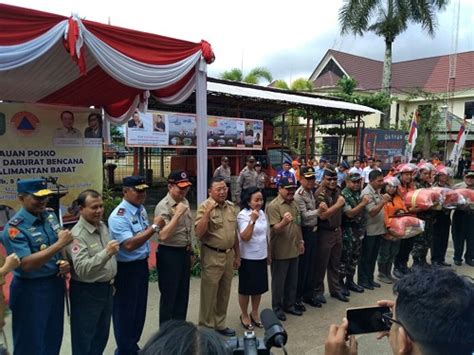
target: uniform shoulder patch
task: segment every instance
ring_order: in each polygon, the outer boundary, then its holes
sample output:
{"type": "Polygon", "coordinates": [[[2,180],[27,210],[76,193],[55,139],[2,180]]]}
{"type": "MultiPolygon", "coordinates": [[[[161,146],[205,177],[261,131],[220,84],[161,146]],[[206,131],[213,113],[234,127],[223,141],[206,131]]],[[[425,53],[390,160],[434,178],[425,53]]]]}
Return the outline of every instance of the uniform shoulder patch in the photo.
{"type": "Polygon", "coordinates": [[[9,227],[8,232],[9,238],[13,241],[20,232],[17,228],[13,227],[9,227]]]}
{"type": "Polygon", "coordinates": [[[22,223],[23,222],[23,218],[19,217],[15,218],[14,218],[8,222],[11,226],[16,226],[22,223]]]}
{"type": "Polygon", "coordinates": [[[123,208],[119,208],[117,212],[117,216],[124,216],[125,214],[125,209],[123,208]]]}
{"type": "Polygon", "coordinates": [[[81,249],[80,245],[78,243],[74,243],[71,248],[71,252],[74,254],[77,254],[81,249]]]}

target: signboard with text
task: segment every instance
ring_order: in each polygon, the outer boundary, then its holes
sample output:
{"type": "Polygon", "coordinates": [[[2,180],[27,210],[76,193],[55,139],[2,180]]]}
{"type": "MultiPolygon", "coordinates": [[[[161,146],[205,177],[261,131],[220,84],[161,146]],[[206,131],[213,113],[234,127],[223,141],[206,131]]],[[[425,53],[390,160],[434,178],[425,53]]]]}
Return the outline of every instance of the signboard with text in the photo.
{"type": "Polygon", "coordinates": [[[405,142],[405,135],[404,131],[375,129],[364,129],[360,131],[363,132],[362,143],[363,141],[363,153],[365,158],[372,157],[376,159],[380,159],[382,162],[383,169],[388,169],[395,159],[400,159],[404,156],[405,142]]]}

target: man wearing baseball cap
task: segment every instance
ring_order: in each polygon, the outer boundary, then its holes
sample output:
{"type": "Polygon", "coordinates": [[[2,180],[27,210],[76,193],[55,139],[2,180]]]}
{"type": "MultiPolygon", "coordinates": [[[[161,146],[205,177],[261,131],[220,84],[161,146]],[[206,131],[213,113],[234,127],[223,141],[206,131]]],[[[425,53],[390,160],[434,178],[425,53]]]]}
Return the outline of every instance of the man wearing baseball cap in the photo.
{"type": "Polygon", "coordinates": [[[186,197],[192,184],[186,171],[172,171],[168,177],[168,193],[157,205],[155,209],[155,216],[160,216],[165,224],[158,234],[160,244],[156,251],[158,279],[158,284],[161,295],[160,302],[159,321],[160,325],[171,319],[186,320],[189,296],[192,245],[191,234],[193,223],[189,203],[186,197]]]}
{"type": "Polygon", "coordinates": [[[12,316],[14,349],[17,354],[59,354],[61,346],[63,333],[64,301],[64,281],[61,276],[67,274],[70,268],[69,263],[61,258],[61,250],[73,241],[73,237],[70,231],[62,229],[54,213],[46,208],[48,199],[53,193],[48,187],[45,179],[36,178],[34,179],[22,179],[17,182],[17,191],[22,207],[5,226],[2,236],[2,241],[8,253],[16,253],[21,260],[21,266],[14,270],[14,277],[11,284],[10,305],[12,316]]]}
{"type": "Polygon", "coordinates": [[[301,221],[300,212],[294,199],[294,195],[297,187],[296,182],[292,177],[282,177],[279,183],[278,196],[273,200],[269,204],[266,211],[271,229],[270,240],[270,252],[272,259],[271,267],[272,279],[272,307],[277,317],[281,320],[286,320],[285,312],[298,316],[302,316],[302,310],[295,308],[298,277],[298,256],[304,253],[304,243],[301,232],[301,221]]]}
{"type": "Polygon", "coordinates": [[[113,211],[108,219],[108,223],[111,237],[119,242],[120,250],[116,257],[117,261],[117,274],[115,280],[116,292],[114,296],[113,319],[114,330],[117,346],[116,354],[135,354],[139,349],[138,345],[145,321],[148,291],[148,256],[150,252],[149,240],[155,233],[159,232],[162,221],[161,217],[156,216],[150,226],[144,204],[148,187],[143,177],[139,176],[128,176],[123,179],[123,200],[113,211]]]}

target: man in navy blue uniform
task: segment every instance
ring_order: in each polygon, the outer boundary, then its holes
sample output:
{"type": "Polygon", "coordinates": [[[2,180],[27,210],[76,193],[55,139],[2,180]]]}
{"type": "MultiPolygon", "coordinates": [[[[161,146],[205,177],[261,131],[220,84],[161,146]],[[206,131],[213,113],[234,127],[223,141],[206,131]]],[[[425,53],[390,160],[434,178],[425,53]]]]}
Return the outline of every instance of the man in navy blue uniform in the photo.
{"type": "Polygon", "coordinates": [[[111,214],[108,221],[110,234],[112,238],[118,241],[120,245],[120,250],[116,257],[117,261],[117,274],[115,280],[116,292],[114,296],[113,315],[113,321],[114,331],[117,347],[115,354],[120,355],[137,354],[139,348],[137,343],[140,339],[145,322],[148,291],[148,256],[150,252],[149,240],[159,229],[163,221],[160,217],[155,217],[152,225],[149,224],[147,213],[143,205],[148,187],[145,183],[144,178],[139,176],[130,176],[123,179],[123,200],[114,210],[111,214]]]}
{"type": "Polygon", "coordinates": [[[17,186],[18,197],[23,206],[5,226],[2,236],[2,241],[8,253],[16,253],[21,260],[21,267],[15,269],[10,291],[10,307],[12,311],[12,324],[14,344],[14,354],[25,355],[34,354],[43,355],[59,354],[63,335],[64,301],[65,283],[62,277],[69,272],[70,266],[66,260],[62,260],[61,250],[73,241],[73,237],[70,231],[61,229],[54,213],[46,209],[48,197],[54,193],[47,188],[47,182],[43,179],[26,179],[18,181],[17,186]]]}

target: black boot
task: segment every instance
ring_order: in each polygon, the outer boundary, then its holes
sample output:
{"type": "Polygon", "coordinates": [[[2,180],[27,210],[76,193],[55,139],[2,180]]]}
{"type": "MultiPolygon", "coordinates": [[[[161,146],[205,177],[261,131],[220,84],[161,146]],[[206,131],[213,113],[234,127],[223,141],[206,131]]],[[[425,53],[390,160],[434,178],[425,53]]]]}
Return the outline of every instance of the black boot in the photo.
{"type": "Polygon", "coordinates": [[[377,278],[380,281],[387,284],[392,284],[392,280],[390,279],[386,273],[387,264],[385,263],[378,263],[378,270],[379,272],[377,278]]]}
{"type": "Polygon", "coordinates": [[[349,290],[359,293],[363,293],[364,292],[364,288],[355,283],[352,276],[347,276],[346,279],[345,287],[349,290]]]}

